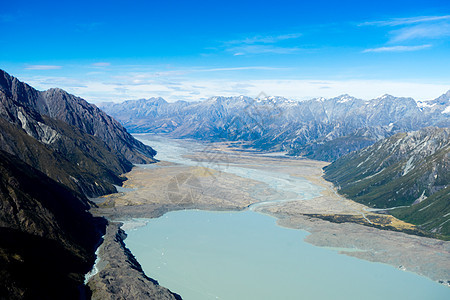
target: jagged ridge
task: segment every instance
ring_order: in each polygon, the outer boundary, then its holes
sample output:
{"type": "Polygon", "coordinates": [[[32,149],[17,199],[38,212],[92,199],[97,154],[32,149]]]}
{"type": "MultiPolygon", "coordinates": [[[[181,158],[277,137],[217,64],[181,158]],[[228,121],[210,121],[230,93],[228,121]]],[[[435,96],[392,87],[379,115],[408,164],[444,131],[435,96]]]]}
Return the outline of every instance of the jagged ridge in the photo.
{"type": "Polygon", "coordinates": [[[428,126],[450,127],[450,119],[444,111],[450,106],[450,92],[434,100],[421,105],[411,98],[399,98],[387,95],[368,101],[345,95],[330,99],[322,98],[299,102],[277,97],[271,97],[256,99],[242,96],[238,97],[214,97],[202,102],[189,102],[180,101],[173,103],[168,103],[161,98],[144,99],[119,103],[111,103],[100,105],[104,110],[116,118],[133,133],[163,133],[176,138],[193,138],[214,141],[245,141],[251,146],[260,150],[286,150],[292,155],[299,155],[321,160],[332,161],[341,156],[371,144],[383,138],[391,136],[397,132],[415,130],[428,126]]]}
{"type": "Polygon", "coordinates": [[[16,78],[11,76],[2,70],[0,70],[0,90],[8,97],[27,108],[33,110],[42,115],[47,116],[59,120],[76,127],[85,133],[93,135],[101,139],[108,147],[110,151],[115,151],[121,154],[128,160],[133,163],[149,163],[154,162],[153,157],[157,153],[152,148],[143,144],[132,137],[119,123],[95,106],[82,99],[57,88],[41,92],[20,81],[16,78]]]}

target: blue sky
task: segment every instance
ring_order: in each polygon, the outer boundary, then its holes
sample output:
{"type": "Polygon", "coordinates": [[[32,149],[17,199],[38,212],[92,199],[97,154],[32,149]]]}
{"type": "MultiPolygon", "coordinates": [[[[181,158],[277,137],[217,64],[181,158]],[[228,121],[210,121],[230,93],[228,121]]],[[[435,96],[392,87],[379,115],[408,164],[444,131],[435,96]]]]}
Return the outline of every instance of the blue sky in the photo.
{"type": "Polygon", "coordinates": [[[436,97],[450,89],[450,1],[260,1],[82,1],[4,1],[0,7],[0,68],[40,89],[60,87],[94,102],[113,101],[160,96],[172,101],[179,99],[190,100],[201,99],[216,95],[241,95],[256,96],[262,91],[267,94],[299,99],[321,96],[330,97],[345,93],[364,98],[372,98],[388,92],[397,96],[411,96],[422,100],[436,97]]]}

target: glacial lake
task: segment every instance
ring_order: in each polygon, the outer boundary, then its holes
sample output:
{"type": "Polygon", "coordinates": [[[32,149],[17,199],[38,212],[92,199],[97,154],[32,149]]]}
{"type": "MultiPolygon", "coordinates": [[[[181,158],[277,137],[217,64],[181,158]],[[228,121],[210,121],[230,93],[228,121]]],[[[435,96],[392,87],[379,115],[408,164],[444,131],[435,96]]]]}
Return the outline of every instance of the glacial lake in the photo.
{"type": "MultiPolygon", "coordinates": [[[[145,222],[145,226],[126,229],[128,236],[125,242],[141,264],[146,274],[185,299],[397,299],[450,299],[450,289],[417,274],[403,271],[389,265],[370,262],[340,254],[335,250],[317,247],[304,242],[307,232],[277,226],[275,218],[249,210],[241,212],[216,212],[193,210],[182,210],[168,213],[157,219],[139,219],[139,223],[145,222]]],[[[150,144],[160,151],[157,159],[193,165],[197,163],[181,157],[186,151],[177,144],[169,141],[152,141],[150,144]]],[[[320,189],[302,181],[286,183],[286,178],[274,183],[272,178],[265,178],[280,189],[301,185],[305,190],[304,196],[314,196],[320,189]]],[[[264,181],[264,174],[233,166],[233,173],[241,173],[248,177],[257,174],[255,180],[264,181]]],[[[296,188],[288,192],[302,192],[296,188]]]]}

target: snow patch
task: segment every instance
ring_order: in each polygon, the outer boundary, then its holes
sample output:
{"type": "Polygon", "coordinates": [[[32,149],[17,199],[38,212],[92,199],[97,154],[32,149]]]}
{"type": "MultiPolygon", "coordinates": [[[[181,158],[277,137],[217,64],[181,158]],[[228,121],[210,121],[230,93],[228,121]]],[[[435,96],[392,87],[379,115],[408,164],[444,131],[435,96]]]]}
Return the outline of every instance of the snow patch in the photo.
{"type": "Polygon", "coordinates": [[[419,108],[423,108],[428,107],[430,108],[435,106],[436,104],[437,103],[429,104],[426,102],[421,101],[417,101],[416,103],[419,108]]]}
{"type": "Polygon", "coordinates": [[[425,200],[426,199],[428,198],[425,196],[425,190],[424,190],[420,197],[414,201],[413,205],[418,204],[425,200]]]}
{"type": "Polygon", "coordinates": [[[441,112],[444,114],[450,114],[450,106],[448,106],[441,112]]]}
{"type": "Polygon", "coordinates": [[[402,176],[404,176],[408,174],[410,170],[411,170],[415,167],[412,163],[412,162],[414,158],[414,156],[410,157],[405,166],[403,170],[402,176]]]}
{"type": "Polygon", "coordinates": [[[345,103],[350,101],[354,99],[353,98],[347,95],[346,95],[342,97],[336,102],[339,103],[345,103]]]}

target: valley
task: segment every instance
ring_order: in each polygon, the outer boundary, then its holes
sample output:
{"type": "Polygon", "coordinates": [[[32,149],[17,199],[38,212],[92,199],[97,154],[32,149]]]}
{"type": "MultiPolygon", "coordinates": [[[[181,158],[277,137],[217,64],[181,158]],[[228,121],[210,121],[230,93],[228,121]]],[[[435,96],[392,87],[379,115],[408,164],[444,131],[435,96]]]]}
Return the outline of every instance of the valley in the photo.
{"type": "Polygon", "coordinates": [[[2,1],[0,16],[0,128],[0,300],[149,300],[282,300],[286,299],[349,300],[450,300],[450,40],[450,0],[427,1],[250,1],[49,1],[2,1]]]}
{"type": "MultiPolygon", "coordinates": [[[[425,276],[435,281],[447,283],[449,276],[448,254],[450,249],[450,243],[428,238],[392,231],[392,229],[400,231],[415,230],[415,226],[401,221],[391,216],[372,213],[367,207],[338,195],[332,185],[322,178],[322,169],[327,163],[303,159],[295,159],[281,156],[257,154],[228,147],[224,144],[200,144],[193,141],[165,140],[154,136],[140,135],[138,137],[143,143],[151,143],[158,151],[158,146],[166,150],[161,152],[161,162],[151,165],[142,165],[135,168],[129,173],[120,193],[102,197],[95,200],[100,208],[94,210],[94,214],[102,214],[113,220],[124,222],[123,228],[132,240],[135,230],[139,232],[154,223],[151,218],[165,218],[164,214],[172,215],[171,211],[177,211],[181,214],[189,214],[197,209],[211,211],[211,219],[217,211],[244,211],[248,214],[260,213],[275,217],[280,226],[308,231],[309,235],[298,238],[314,245],[332,249],[329,253],[339,253],[365,260],[392,265],[392,270],[397,269],[405,270],[425,276]],[[329,222],[326,217],[347,215],[345,222],[329,222]],[[389,230],[382,230],[383,226],[389,226],[389,230]]],[[[164,277],[158,277],[158,272],[146,269],[146,261],[160,260],[155,252],[153,257],[141,256],[139,248],[133,248],[126,238],[125,243],[137,257],[147,275],[155,279],[175,292],[185,295],[171,286],[165,285],[164,277]]],[[[142,236],[138,240],[143,241],[146,237],[142,236]]],[[[168,234],[162,229],[161,235],[168,234]]]]}
{"type": "Polygon", "coordinates": [[[0,69],[0,166],[2,170],[0,201],[0,223],[4,238],[0,242],[1,277],[0,296],[15,299],[38,297],[56,299],[68,290],[70,298],[115,299],[119,298],[186,299],[207,299],[211,296],[227,298],[293,298],[299,294],[322,298],[350,299],[359,293],[348,294],[350,282],[375,299],[405,297],[402,285],[408,286],[408,299],[423,299],[430,295],[437,299],[448,298],[450,248],[448,238],[449,168],[448,93],[426,104],[409,98],[382,97],[368,101],[344,95],[336,98],[297,102],[283,98],[215,97],[201,102],[169,104],[161,99],[130,101],[112,107],[114,111],[141,122],[139,129],[121,118],[123,124],[141,133],[132,136],[123,125],[87,101],[59,89],[37,90],[0,69]],[[232,289],[223,282],[231,282],[240,288],[232,289]],[[321,289],[324,280],[331,289],[321,289]]]}

